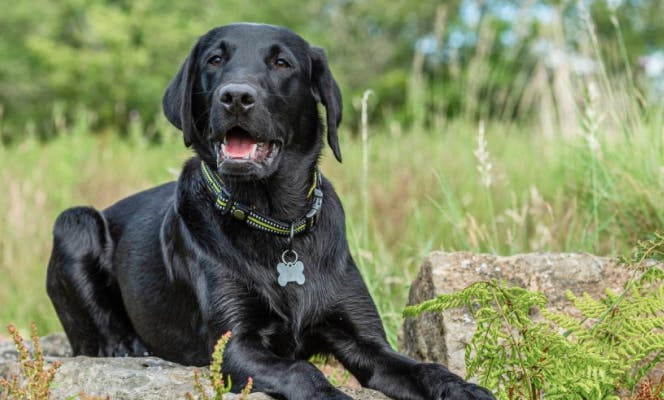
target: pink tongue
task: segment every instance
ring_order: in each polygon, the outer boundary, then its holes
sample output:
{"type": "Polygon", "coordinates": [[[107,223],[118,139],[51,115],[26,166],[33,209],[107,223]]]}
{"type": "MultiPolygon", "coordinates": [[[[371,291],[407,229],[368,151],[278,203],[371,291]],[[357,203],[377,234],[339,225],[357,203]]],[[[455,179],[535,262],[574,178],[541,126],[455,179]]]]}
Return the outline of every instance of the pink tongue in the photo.
{"type": "Polygon", "coordinates": [[[236,136],[232,136],[227,138],[225,145],[225,151],[228,156],[234,158],[243,158],[249,155],[252,151],[253,147],[256,143],[254,140],[249,137],[244,136],[240,137],[236,136]]]}

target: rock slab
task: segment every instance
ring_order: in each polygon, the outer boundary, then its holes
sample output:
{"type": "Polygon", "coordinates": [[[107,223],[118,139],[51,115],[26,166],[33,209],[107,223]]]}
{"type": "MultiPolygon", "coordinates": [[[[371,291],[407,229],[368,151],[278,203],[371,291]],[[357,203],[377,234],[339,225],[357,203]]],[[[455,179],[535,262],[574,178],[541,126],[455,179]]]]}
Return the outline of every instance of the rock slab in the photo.
{"type": "MultiPolygon", "coordinates": [[[[535,253],[500,256],[462,252],[432,252],[424,262],[420,271],[410,290],[408,304],[413,305],[446,294],[461,290],[475,282],[495,279],[530,290],[543,292],[549,300],[549,306],[560,311],[571,311],[571,306],[564,296],[567,289],[578,295],[586,292],[595,297],[601,296],[606,287],[619,292],[628,277],[628,271],[618,265],[614,259],[586,254],[552,253],[535,253]]],[[[400,349],[412,357],[425,361],[442,363],[455,373],[465,377],[465,348],[477,328],[470,314],[462,309],[453,309],[438,313],[424,313],[414,318],[406,318],[403,326],[400,349]]]]}
{"type": "MultiPolygon", "coordinates": [[[[187,392],[199,399],[193,386],[194,367],[184,366],[153,357],[129,358],[109,358],[71,357],[71,349],[64,334],[54,334],[41,339],[40,342],[47,362],[59,361],[63,364],[58,368],[51,390],[53,400],[63,400],[77,398],[81,394],[114,400],[157,400],[184,399],[187,392]]],[[[19,370],[16,360],[17,355],[12,342],[1,342],[0,347],[0,376],[7,377],[19,370]]],[[[356,400],[384,400],[389,398],[378,392],[363,388],[342,387],[341,390],[356,400]]],[[[263,393],[253,393],[248,396],[248,400],[272,400],[273,398],[263,393]]],[[[226,394],[224,400],[236,400],[240,396],[235,394],[226,394]]],[[[31,347],[30,343],[25,344],[31,347]]]]}
{"type": "MultiPolygon", "coordinates": [[[[108,397],[112,400],[153,400],[184,399],[187,393],[194,395],[195,400],[200,398],[193,386],[193,379],[194,367],[187,367],[160,359],[152,357],[138,358],[101,358],[78,357],[65,360],[63,365],[59,368],[52,386],[52,400],[66,400],[82,392],[90,395],[108,397]]],[[[356,400],[383,400],[388,398],[378,392],[367,389],[358,389],[341,387],[341,390],[356,400]]],[[[275,398],[263,393],[251,393],[247,398],[251,400],[272,400],[275,398]]],[[[229,393],[224,396],[224,400],[237,400],[241,396],[229,393]]],[[[210,389],[207,394],[209,398],[214,398],[210,389]]]]}

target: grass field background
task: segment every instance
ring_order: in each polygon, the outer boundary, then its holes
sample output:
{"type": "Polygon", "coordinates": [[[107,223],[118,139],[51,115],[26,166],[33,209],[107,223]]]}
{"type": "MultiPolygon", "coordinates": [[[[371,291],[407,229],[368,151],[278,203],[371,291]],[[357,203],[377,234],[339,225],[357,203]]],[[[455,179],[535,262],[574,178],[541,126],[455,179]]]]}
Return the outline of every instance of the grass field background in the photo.
{"type": "MultiPolygon", "coordinates": [[[[433,249],[475,251],[508,254],[533,251],[567,251],[614,255],[626,253],[635,241],[662,226],[664,212],[660,206],[664,191],[663,126],[661,112],[634,112],[636,116],[628,126],[613,123],[609,114],[597,110],[585,113],[574,133],[544,136],[536,124],[512,124],[466,120],[443,121],[436,127],[402,130],[369,126],[367,140],[350,131],[341,130],[343,165],[326,153],[322,160],[322,172],[333,181],[344,205],[351,249],[383,315],[391,341],[395,343],[409,286],[426,254],[433,249]]],[[[85,117],[62,128],[56,139],[45,143],[29,138],[0,149],[0,179],[4,191],[0,201],[0,324],[15,323],[25,331],[31,321],[35,321],[43,334],[61,329],[44,289],[45,273],[52,244],[51,227],[58,213],[69,206],[85,204],[103,208],[129,194],[175,178],[183,161],[192,155],[184,146],[179,132],[164,125],[158,144],[146,142],[140,135],[141,126],[131,127],[127,138],[119,139],[117,132],[109,131],[90,136],[85,117]]]]}

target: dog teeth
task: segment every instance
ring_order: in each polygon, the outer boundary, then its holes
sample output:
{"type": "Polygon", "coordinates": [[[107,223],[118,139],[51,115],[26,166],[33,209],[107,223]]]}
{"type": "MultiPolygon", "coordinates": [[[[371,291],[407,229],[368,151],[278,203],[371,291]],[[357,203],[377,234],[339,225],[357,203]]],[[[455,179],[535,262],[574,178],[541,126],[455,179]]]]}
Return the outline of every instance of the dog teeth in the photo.
{"type": "Polygon", "coordinates": [[[263,142],[253,143],[249,149],[241,156],[232,151],[230,155],[228,149],[229,145],[225,142],[220,142],[217,146],[219,156],[223,158],[227,158],[239,160],[255,160],[264,158],[270,154],[271,150],[270,146],[267,142],[263,142]]]}

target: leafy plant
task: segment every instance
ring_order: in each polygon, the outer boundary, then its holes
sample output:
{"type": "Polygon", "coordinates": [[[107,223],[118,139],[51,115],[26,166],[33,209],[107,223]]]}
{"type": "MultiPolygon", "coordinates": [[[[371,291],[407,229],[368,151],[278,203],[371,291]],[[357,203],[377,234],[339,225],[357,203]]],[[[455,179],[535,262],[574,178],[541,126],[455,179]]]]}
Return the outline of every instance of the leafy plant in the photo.
{"type": "MultiPolygon", "coordinates": [[[[478,378],[480,383],[496,391],[500,399],[617,399],[618,389],[634,392],[647,375],[664,358],[664,273],[658,263],[664,260],[664,234],[656,232],[651,239],[639,242],[632,256],[620,260],[633,272],[622,293],[615,293],[609,290],[598,300],[586,294],[577,297],[568,291],[567,296],[578,312],[564,313],[546,309],[547,299],[543,294],[493,281],[476,283],[459,292],[444,295],[406,309],[404,314],[410,316],[457,307],[467,307],[477,321],[477,329],[466,350],[467,374],[478,378]],[[540,309],[542,318],[535,319],[532,312],[534,308],[540,309]]],[[[661,390],[655,389],[658,397],[661,390]]]]}
{"type": "MultiPolygon", "coordinates": [[[[212,357],[212,361],[208,378],[214,394],[212,398],[209,397],[201,380],[201,376],[199,370],[195,368],[194,375],[194,387],[202,400],[222,400],[224,394],[229,393],[232,387],[232,382],[229,375],[225,381],[222,371],[223,355],[226,346],[231,337],[230,331],[223,335],[216,343],[212,357]]],[[[253,386],[253,380],[250,376],[247,383],[240,394],[240,400],[245,400],[251,391],[253,386]]],[[[187,392],[187,399],[194,400],[194,396],[187,392]]]]}
{"type": "Polygon", "coordinates": [[[60,362],[54,362],[50,366],[46,366],[37,331],[36,324],[33,322],[31,326],[33,349],[32,355],[14,325],[9,324],[7,328],[18,351],[19,372],[13,375],[7,380],[0,376],[0,399],[4,400],[9,399],[45,400],[50,398],[50,385],[54,378],[56,370],[60,367],[60,362]]]}

